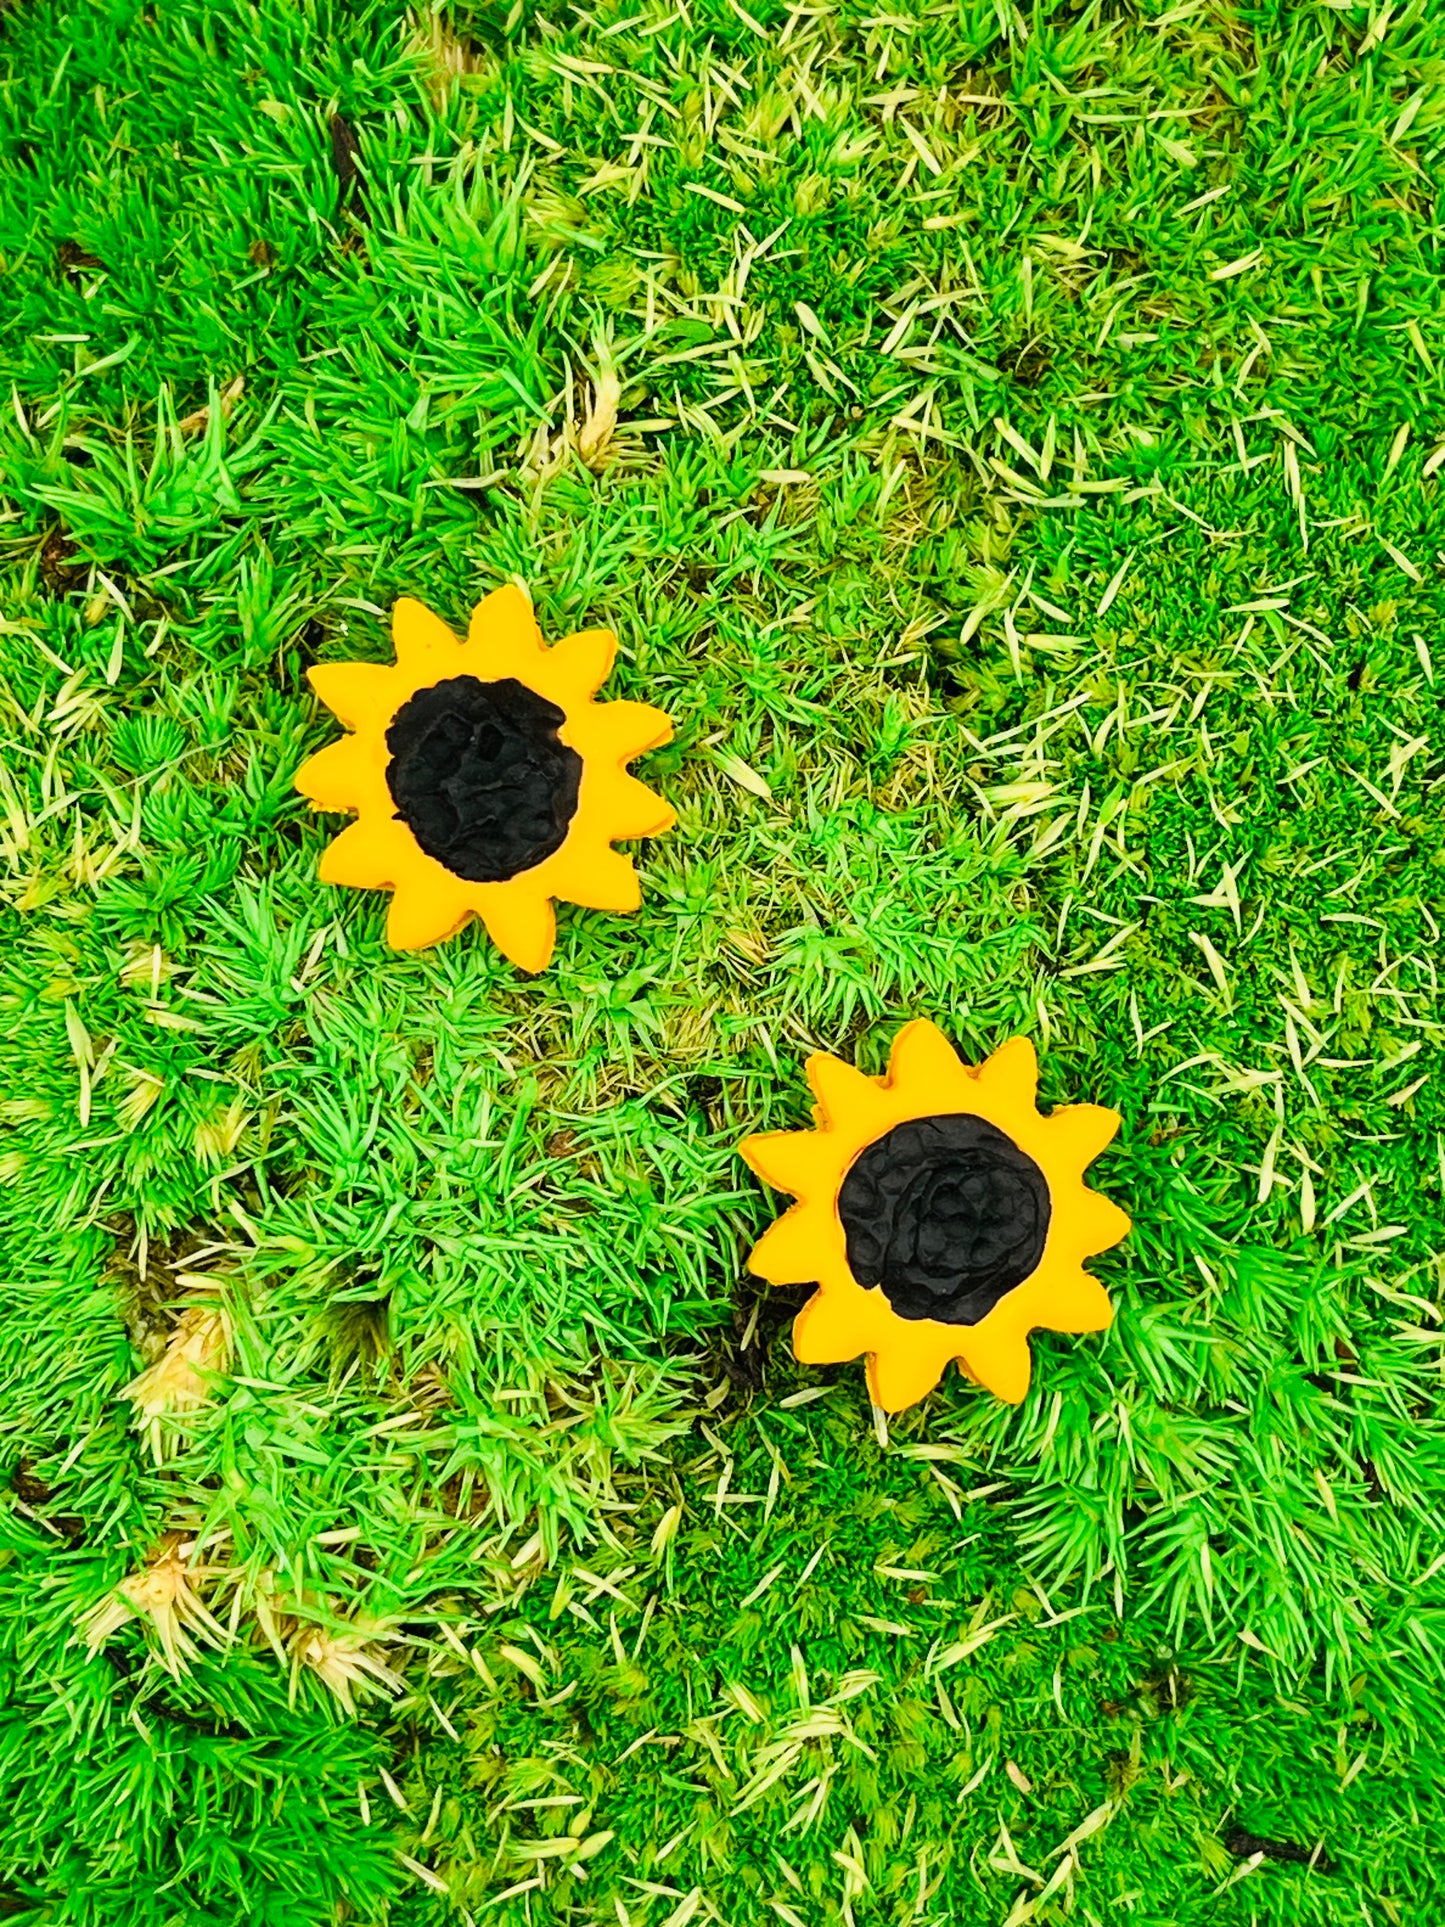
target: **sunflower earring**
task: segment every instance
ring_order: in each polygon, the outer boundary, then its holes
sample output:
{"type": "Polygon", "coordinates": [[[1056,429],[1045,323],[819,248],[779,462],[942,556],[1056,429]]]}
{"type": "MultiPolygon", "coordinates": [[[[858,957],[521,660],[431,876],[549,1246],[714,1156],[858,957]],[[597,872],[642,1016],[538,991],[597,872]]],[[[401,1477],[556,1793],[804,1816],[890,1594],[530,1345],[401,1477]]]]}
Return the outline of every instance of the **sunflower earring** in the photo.
{"type": "Polygon", "coordinates": [[[1036,1108],[1037,1059],[1027,1038],[1009,1040],[977,1069],[963,1063],[936,1025],[917,1020],[895,1037],[886,1077],[871,1078],[832,1056],[816,1055],[806,1065],[818,1127],[815,1131],[752,1136],[739,1149],[757,1175],[800,1200],[767,1230],[750,1255],[749,1268],[772,1284],[819,1284],[794,1324],[794,1350],[804,1364],[839,1363],[866,1355],[868,1388],[875,1406],[896,1413],[927,1396],[953,1359],[967,1375],[1010,1403],[1024,1398],[1032,1371],[1028,1335],[1035,1328],[1081,1333],[1106,1329],[1114,1313],[1102,1285],[1081,1267],[1083,1260],[1120,1242],[1132,1227],[1120,1208],[1083,1185],[1083,1171],[1114,1137],[1121,1120],[1115,1111],[1084,1104],[1041,1116],[1036,1108]]]}
{"type": "Polygon", "coordinates": [[[661,834],[676,821],[671,806],[626,771],[625,764],[671,738],[671,719],[648,704],[591,700],[611,670],[618,643],[607,630],[574,635],[546,648],[526,594],[512,584],[487,596],[476,608],[464,643],[421,603],[401,598],[392,610],[396,664],[321,664],[308,671],[315,692],[351,733],[307,760],[294,782],[318,810],[356,812],[357,819],[321,855],[322,882],[393,891],[386,936],[393,949],[425,948],[457,933],[475,915],[511,962],[534,974],[547,967],[555,942],[554,898],[609,912],[635,911],[642,898],[632,859],[610,848],[613,841],[661,834]]]}

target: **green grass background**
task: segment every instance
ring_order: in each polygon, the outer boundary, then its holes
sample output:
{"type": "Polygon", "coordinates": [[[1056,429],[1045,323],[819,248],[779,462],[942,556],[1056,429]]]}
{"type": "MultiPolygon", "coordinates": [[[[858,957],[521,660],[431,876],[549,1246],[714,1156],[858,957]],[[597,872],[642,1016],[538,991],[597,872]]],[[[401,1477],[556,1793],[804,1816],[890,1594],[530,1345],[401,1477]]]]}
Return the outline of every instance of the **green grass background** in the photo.
{"type": "Polygon", "coordinates": [[[605,0],[594,8],[25,0],[0,15],[0,840],[4,846],[0,1508],[0,1915],[40,1923],[628,1923],[1423,1922],[1441,1908],[1435,1743],[1445,1711],[1438,925],[1442,910],[1441,178],[1445,178],[1445,18],[1425,0],[1390,6],[605,0]],[[954,1381],[881,1433],[856,1368],[804,1373],[786,1349],[791,1295],[753,1285],[741,1260],[774,1208],[733,1155],[743,1132],[806,1119],[802,1058],[822,1047],[878,1070],[901,1021],[931,1015],[973,1059],[1021,1029],[1040,1045],[1044,1100],[1112,1103],[1126,1121],[1094,1180],[1134,1216],[1134,1236],[1098,1264],[1119,1309],[1105,1337],[1036,1339],[1034,1390],[1016,1411],[954,1381]],[[564,911],[553,969],[525,980],[472,933],[423,956],[385,951],[383,900],[316,884],[327,834],[290,789],[297,763],[335,732],[303,683],[310,661],[387,658],[389,603],[413,594],[453,622],[509,574],[528,583],[547,635],[607,624],[623,643],[609,691],[663,704],[678,735],[643,767],[682,821],[641,853],[646,907],[631,920],[564,911]],[[207,1601],[236,1637],[174,1680],[137,1623],[91,1655],[78,1627],[170,1532],[213,1535],[207,1601]],[[157,1468],[121,1396],[200,1274],[235,1321],[230,1372],[157,1468]],[[277,1663],[255,1616],[279,1587],[323,1633],[367,1632],[406,1684],[348,1716],[307,1667],[277,1663]],[[575,445],[605,370],[622,382],[617,431],[591,467],[575,445]]]}

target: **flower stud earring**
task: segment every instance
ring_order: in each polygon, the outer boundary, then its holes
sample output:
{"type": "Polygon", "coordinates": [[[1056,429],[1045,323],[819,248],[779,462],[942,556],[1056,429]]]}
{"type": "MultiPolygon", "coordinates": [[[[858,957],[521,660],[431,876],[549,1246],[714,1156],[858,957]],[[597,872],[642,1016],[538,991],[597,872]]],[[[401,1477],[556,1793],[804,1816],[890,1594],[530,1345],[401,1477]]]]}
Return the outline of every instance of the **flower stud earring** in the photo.
{"type": "Polygon", "coordinates": [[[952,1359],[973,1379],[1011,1403],[1024,1398],[1032,1371],[1028,1335],[1036,1327],[1077,1333],[1105,1329],[1113,1318],[1108,1296],[1082,1262],[1127,1236],[1131,1222],[1117,1206],[1083,1184],[1083,1172],[1119,1129],[1118,1113],[1086,1104],[1042,1116],[1035,1107],[1037,1068],[1032,1044],[1015,1037],[975,1069],[963,1063],[936,1025],[917,1020],[894,1039],[887,1075],[875,1079],[826,1054],[810,1058],[806,1072],[816,1100],[816,1130],[749,1137],[739,1149],[759,1177],[799,1199],[753,1247],[749,1268],[773,1284],[818,1284],[794,1324],[794,1352],[804,1364],[836,1363],[866,1355],[870,1397],[883,1411],[898,1412],[929,1394],[952,1359]]]}
{"type": "Polygon", "coordinates": [[[294,782],[318,810],[353,811],[357,819],[328,846],[319,864],[322,882],[392,891],[386,937],[394,949],[420,948],[446,940],[476,916],[509,960],[531,973],[547,967],[555,941],[554,898],[605,911],[634,911],[642,898],[632,859],[612,849],[613,841],[660,834],[676,821],[671,807],[626,770],[626,763],[671,738],[670,718],[650,705],[592,700],[611,668],[618,644],[607,630],[577,634],[546,648],[526,594],[509,584],[478,604],[464,642],[416,600],[399,599],[392,614],[396,664],[319,664],[308,672],[315,690],[351,733],[309,758],[294,782]]]}

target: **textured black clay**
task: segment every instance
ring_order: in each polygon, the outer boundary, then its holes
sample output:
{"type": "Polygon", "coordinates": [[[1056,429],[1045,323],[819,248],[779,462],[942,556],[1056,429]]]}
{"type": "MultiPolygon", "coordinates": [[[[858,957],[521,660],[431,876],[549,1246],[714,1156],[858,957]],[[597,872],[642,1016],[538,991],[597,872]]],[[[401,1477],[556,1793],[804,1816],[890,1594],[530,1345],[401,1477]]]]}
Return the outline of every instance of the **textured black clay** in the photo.
{"type": "Polygon", "coordinates": [[[893,1310],[902,1318],[972,1326],[1036,1269],[1043,1252],[1052,1210],[1047,1184],[1039,1167],[1000,1130],[973,1114],[939,1114],[903,1123],[866,1148],[848,1170],[838,1197],[850,1270],[860,1286],[881,1286],[893,1310]]]}
{"type": "Polygon", "coordinates": [[[423,851],[460,878],[479,883],[504,881],[538,864],[561,847],[577,805],[582,769],[581,757],[557,738],[565,713],[514,678],[488,681],[462,675],[421,690],[398,710],[387,731],[388,785],[398,813],[423,851]]]}

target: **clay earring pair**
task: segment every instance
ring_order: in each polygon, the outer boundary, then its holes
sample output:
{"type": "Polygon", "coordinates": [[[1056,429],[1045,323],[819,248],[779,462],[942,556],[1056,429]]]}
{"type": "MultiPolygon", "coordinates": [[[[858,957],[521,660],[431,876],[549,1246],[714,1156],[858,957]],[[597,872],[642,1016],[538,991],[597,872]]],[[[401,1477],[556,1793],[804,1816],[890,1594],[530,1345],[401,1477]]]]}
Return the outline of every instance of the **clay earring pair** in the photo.
{"type": "MultiPolygon", "coordinates": [[[[887,1074],[875,1079],[826,1054],[808,1060],[816,1129],[747,1138],[740,1152],[762,1179],[799,1199],[753,1248],[749,1268],[774,1285],[818,1284],[793,1327],[798,1360],[816,1365],[865,1358],[871,1400],[890,1413],[926,1397],[950,1363],[1010,1403],[1028,1391],[1031,1330],[1101,1331],[1113,1320],[1109,1297],[1082,1261],[1118,1243],[1131,1228],[1125,1213],[1083,1184],[1083,1172],[1119,1129],[1118,1113],[1086,1104],[1042,1116],[1036,1108],[1037,1067],[1032,1044],[1015,1037],[977,1068],[965,1065],[936,1026],[919,1020],[895,1037],[887,1074]]],[[[594,701],[615,660],[616,636],[597,630],[545,647],[527,595],[510,584],[479,603],[463,642],[419,602],[401,599],[392,613],[396,664],[319,664],[309,672],[313,687],[350,733],[308,760],[294,780],[315,808],[357,816],[321,856],[322,881],[392,891],[386,937],[395,949],[422,948],[450,937],[475,916],[509,960],[532,973],[547,967],[555,944],[555,900],[624,913],[641,905],[635,866],[612,842],[662,833],[676,821],[671,808],[625,766],[672,735],[670,718],[648,704],[594,701]]]]}

